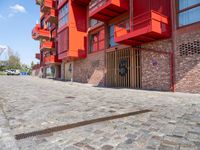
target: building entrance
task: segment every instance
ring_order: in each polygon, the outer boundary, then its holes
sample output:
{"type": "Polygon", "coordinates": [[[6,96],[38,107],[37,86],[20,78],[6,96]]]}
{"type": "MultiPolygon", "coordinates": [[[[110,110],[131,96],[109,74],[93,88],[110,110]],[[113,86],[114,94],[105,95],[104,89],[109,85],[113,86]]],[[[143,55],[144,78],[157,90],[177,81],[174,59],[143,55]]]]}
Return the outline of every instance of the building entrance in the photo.
{"type": "Polygon", "coordinates": [[[123,49],[117,50],[111,52],[107,52],[106,57],[106,66],[107,70],[106,79],[106,85],[109,87],[114,87],[133,88],[141,88],[141,68],[140,55],[140,51],[139,49],[131,48],[127,48],[123,49]]]}

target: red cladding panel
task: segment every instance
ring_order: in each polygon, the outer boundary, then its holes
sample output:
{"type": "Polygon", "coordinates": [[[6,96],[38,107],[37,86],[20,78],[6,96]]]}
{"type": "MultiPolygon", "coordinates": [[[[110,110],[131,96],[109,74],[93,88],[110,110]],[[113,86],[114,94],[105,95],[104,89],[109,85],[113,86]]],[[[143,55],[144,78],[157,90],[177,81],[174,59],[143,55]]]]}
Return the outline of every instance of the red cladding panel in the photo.
{"type": "Polygon", "coordinates": [[[69,35],[69,34],[68,30],[69,32],[68,28],[63,30],[58,34],[58,54],[60,54],[68,50],[69,48],[69,37],[68,39],[69,35]]]}

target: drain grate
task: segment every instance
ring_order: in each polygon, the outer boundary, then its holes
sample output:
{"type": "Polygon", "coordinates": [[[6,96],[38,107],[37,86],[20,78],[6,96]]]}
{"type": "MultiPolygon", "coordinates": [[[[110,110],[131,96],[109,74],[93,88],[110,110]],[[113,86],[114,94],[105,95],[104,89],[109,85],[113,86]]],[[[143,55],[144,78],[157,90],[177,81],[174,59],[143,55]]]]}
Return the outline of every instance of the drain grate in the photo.
{"type": "Polygon", "coordinates": [[[98,122],[102,122],[106,121],[113,120],[126,117],[131,116],[132,116],[145,113],[151,112],[153,110],[144,109],[146,110],[142,110],[128,113],[123,114],[115,115],[112,116],[99,118],[85,121],[74,123],[61,126],[54,127],[45,129],[44,130],[34,131],[32,132],[19,134],[15,135],[15,139],[18,140],[24,139],[29,137],[33,137],[46,134],[52,133],[65,130],[74,128],[84,126],[91,124],[98,123],[98,122]]]}

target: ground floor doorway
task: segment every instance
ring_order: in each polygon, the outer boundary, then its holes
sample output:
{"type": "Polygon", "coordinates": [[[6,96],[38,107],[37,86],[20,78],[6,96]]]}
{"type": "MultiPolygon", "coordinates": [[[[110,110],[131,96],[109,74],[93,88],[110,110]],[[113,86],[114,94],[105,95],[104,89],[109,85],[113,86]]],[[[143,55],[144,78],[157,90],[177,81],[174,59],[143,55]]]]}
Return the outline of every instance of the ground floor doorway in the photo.
{"type": "Polygon", "coordinates": [[[111,52],[107,52],[106,55],[106,67],[107,71],[106,76],[106,85],[109,87],[113,87],[132,88],[141,88],[141,52],[139,49],[131,48],[123,48],[125,49],[116,50],[111,52]]]}

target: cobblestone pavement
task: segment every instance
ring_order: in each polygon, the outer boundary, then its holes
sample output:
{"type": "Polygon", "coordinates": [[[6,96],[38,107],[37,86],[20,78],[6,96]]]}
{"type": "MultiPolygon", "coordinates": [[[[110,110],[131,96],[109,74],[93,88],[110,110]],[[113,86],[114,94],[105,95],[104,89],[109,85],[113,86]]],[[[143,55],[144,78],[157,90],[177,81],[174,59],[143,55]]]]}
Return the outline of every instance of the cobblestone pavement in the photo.
{"type": "Polygon", "coordinates": [[[13,150],[17,149],[28,150],[200,150],[200,95],[179,93],[161,92],[148,91],[125,89],[113,89],[93,87],[81,84],[56,81],[31,77],[5,77],[0,77],[0,150],[13,150]],[[14,136],[18,134],[25,133],[68,124],[104,117],[137,111],[144,109],[152,109],[152,112],[101,122],[66,130],[28,138],[19,140],[15,140],[14,136]]]}

